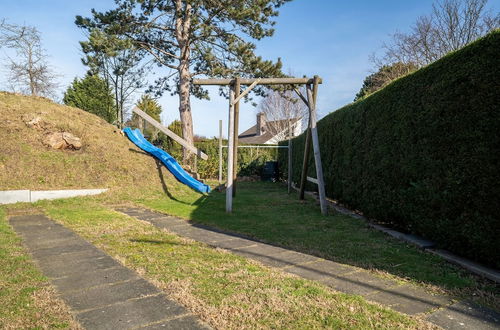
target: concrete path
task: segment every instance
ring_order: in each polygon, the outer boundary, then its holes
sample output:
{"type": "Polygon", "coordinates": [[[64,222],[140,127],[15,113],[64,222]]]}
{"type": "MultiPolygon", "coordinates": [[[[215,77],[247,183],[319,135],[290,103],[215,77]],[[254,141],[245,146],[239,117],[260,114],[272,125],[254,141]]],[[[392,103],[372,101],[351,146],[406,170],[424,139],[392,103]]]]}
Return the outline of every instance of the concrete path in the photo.
{"type": "Polygon", "coordinates": [[[123,266],[112,258],[83,239],[70,230],[42,215],[12,216],[10,222],[16,232],[22,236],[24,243],[45,275],[49,278],[62,298],[72,310],[77,321],[86,329],[209,329],[182,306],[171,300],[157,288],[131,270],[123,266]]]}
{"type": "Polygon", "coordinates": [[[373,301],[410,315],[423,314],[429,321],[446,329],[500,329],[500,314],[468,302],[454,302],[450,297],[439,295],[433,295],[420,288],[408,285],[400,285],[394,281],[375,276],[365,270],[278,247],[222,232],[200,225],[194,225],[182,219],[138,208],[121,208],[116,210],[140,220],[149,222],[155,226],[185,237],[216,247],[227,249],[234,253],[260,262],[265,265],[279,268],[286,272],[292,273],[307,279],[318,281],[342,292],[360,295],[368,300],[373,301]]]}

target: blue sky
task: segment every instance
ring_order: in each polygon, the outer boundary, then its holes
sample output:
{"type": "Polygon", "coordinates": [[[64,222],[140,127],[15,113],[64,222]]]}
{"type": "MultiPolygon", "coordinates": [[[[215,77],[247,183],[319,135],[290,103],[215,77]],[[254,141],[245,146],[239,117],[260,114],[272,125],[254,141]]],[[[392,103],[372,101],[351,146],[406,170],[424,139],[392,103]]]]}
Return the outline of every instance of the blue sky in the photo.
{"type": "MultiPolygon", "coordinates": [[[[363,80],[373,69],[369,59],[370,54],[380,49],[382,43],[389,40],[390,34],[398,31],[407,31],[417,17],[431,12],[433,0],[427,0],[295,0],[281,7],[274,37],[257,42],[257,53],[265,58],[275,60],[280,56],[286,71],[290,70],[297,76],[318,74],[324,81],[319,90],[318,107],[321,117],[352,101],[362,84],[363,80]]],[[[50,57],[50,63],[61,76],[60,81],[63,91],[76,76],[82,77],[86,70],[80,61],[81,53],[78,41],[85,39],[85,34],[74,25],[75,15],[89,16],[91,8],[102,10],[113,8],[114,0],[0,0],[0,19],[5,18],[11,23],[32,25],[40,30],[43,40],[43,45],[50,57]]],[[[226,124],[228,108],[227,100],[220,98],[214,88],[209,102],[192,99],[192,106],[195,134],[211,137],[218,134],[218,120],[222,119],[226,124]]],[[[178,117],[178,101],[176,96],[165,95],[159,100],[163,107],[162,121],[167,124],[178,117]]],[[[258,110],[247,103],[241,106],[241,131],[255,124],[255,115],[258,110]]],[[[498,11],[500,0],[490,0],[488,7],[498,11]]],[[[0,89],[5,89],[5,74],[0,76],[0,89]]]]}

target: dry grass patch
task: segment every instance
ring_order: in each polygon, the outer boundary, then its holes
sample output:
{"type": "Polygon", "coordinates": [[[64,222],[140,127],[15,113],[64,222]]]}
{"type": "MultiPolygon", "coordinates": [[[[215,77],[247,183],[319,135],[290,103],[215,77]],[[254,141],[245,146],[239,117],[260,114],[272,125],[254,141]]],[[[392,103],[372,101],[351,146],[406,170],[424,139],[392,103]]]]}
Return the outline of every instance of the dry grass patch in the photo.
{"type": "Polygon", "coordinates": [[[142,187],[147,186],[161,188],[160,174],[168,185],[176,183],[168,171],[159,172],[155,160],[141,151],[134,145],[115,127],[97,116],[79,109],[58,104],[46,99],[0,92],[0,142],[0,180],[3,189],[40,189],[93,188],[142,187]],[[83,146],[80,150],[54,150],[42,143],[47,132],[61,132],[67,131],[81,138],[83,146]],[[32,117],[41,117],[41,124],[35,127],[28,127],[26,120],[32,117]]]}

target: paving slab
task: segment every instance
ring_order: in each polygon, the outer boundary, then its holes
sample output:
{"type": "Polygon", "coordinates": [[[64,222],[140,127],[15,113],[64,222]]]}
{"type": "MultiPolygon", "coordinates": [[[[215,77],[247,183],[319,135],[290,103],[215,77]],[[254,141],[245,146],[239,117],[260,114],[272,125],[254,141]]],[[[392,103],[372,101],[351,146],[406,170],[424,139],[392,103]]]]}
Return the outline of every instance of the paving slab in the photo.
{"type": "Polygon", "coordinates": [[[155,330],[182,330],[201,329],[205,329],[207,330],[211,328],[203,324],[196,318],[192,316],[184,316],[177,318],[157,323],[143,327],[138,329],[155,330]]]}
{"type": "Polygon", "coordinates": [[[73,274],[70,276],[54,279],[51,281],[58,291],[63,293],[71,291],[76,291],[85,289],[100,285],[109,284],[125,281],[129,281],[134,279],[138,279],[139,277],[136,273],[124,267],[117,267],[115,268],[105,269],[92,272],[92,274],[84,273],[86,274],[81,273],[73,274]]]}
{"type": "Polygon", "coordinates": [[[477,305],[471,302],[463,301],[454,304],[439,310],[431,314],[427,319],[429,321],[440,326],[445,329],[472,329],[491,330],[500,328],[500,314],[494,311],[477,305]]]}
{"type": "Polygon", "coordinates": [[[26,246],[31,250],[45,249],[47,248],[60,247],[67,245],[74,245],[78,240],[77,236],[72,235],[63,236],[51,239],[46,239],[46,240],[41,237],[36,239],[28,240],[24,240],[26,246]]]}
{"type": "Polygon", "coordinates": [[[143,220],[150,220],[158,218],[161,218],[166,217],[162,214],[156,213],[144,213],[144,214],[136,216],[136,218],[143,220]]]}
{"type": "Polygon", "coordinates": [[[433,295],[422,290],[423,289],[416,288],[406,285],[402,285],[397,287],[382,290],[366,297],[369,300],[377,302],[390,307],[395,310],[411,315],[428,312],[442,306],[445,306],[451,303],[451,299],[445,296],[439,295],[433,295]]]}
{"type": "Polygon", "coordinates": [[[315,257],[315,261],[304,265],[297,265],[293,267],[289,267],[284,270],[289,271],[287,272],[295,273],[303,271],[307,273],[309,272],[313,272],[317,278],[326,277],[333,277],[341,275],[350,274],[358,270],[357,269],[349,266],[315,257]]]}
{"type": "Polygon", "coordinates": [[[165,229],[170,231],[174,231],[179,227],[191,227],[191,225],[185,221],[180,221],[176,222],[172,221],[166,221],[163,219],[154,219],[147,221],[158,228],[163,229],[165,229]]]}
{"type": "Polygon", "coordinates": [[[64,245],[38,249],[36,250],[32,250],[31,252],[34,257],[40,259],[56,256],[68,253],[75,253],[87,251],[96,251],[91,244],[85,241],[79,241],[77,242],[73,242],[69,244],[64,245]]]}
{"type": "Polygon", "coordinates": [[[170,300],[164,295],[159,295],[146,297],[138,299],[127,300],[123,302],[95,309],[77,314],[76,317],[83,327],[90,329],[128,329],[137,327],[170,317],[179,316],[186,313],[185,308],[170,300]]]}
{"type": "Polygon", "coordinates": [[[59,227],[55,227],[46,229],[37,229],[43,226],[36,226],[35,228],[32,226],[28,226],[22,235],[26,240],[26,244],[30,245],[34,242],[46,240],[49,240],[65,238],[71,238],[78,239],[78,236],[74,233],[64,228],[59,227]]]}
{"type": "MultiPolygon", "coordinates": [[[[343,271],[350,269],[336,266],[336,268],[323,267],[328,269],[322,270],[325,274],[331,274],[319,280],[319,281],[339,291],[351,293],[365,296],[397,286],[397,282],[375,276],[363,270],[343,273],[343,271]],[[337,272],[337,275],[332,273],[337,272]]],[[[310,266],[317,270],[322,269],[319,267],[310,266]]]]}
{"type": "Polygon", "coordinates": [[[133,280],[98,286],[68,293],[61,297],[76,311],[80,311],[98,308],[134,298],[139,298],[151,295],[158,294],[158,289],[153,285],[143,279],[135,279],[133,280]]]}
{"type": "Polygon", "coordinates": [[[222,234],[214,232],[211,232],[204,231],[200,232],[194,232],[190,234],[189,235],[190,238],[207,244],[211,244],[230,239],[227,235],[222,234]]]}
{"type": "Polygon", "coordinates": [[[74,263],[74,260],[79,260],[83,261],[92,260],[100,258],[107,257],[105,253],[98,249],[93,248],[92,246],[82,245],[70,245],[62,247],[69,247],[74,250],[70,252],[65,252],[61,253],[61,248],[58,247],[38,250],[34,250],[32,254],[38,261],[40,263],[58,263],[65,262],[68,260],[74,263]]]}
{"type": "Polygon", "coordinates": [[[189,313],[185,308],[169,298],[153,285],[140,277],[133,271],[125,267],[115,260],[68,229],[41,215],[14,217],[10,219],[15,231],[21,235],[25,244],[44,274],[48,276],[60,296],[68,305],[74,313],[76,319],[86,329],[126,329],[147,326],[168,320],[173,320],[165,323],[191,329],[206,328],[197,318],[189,313]],[[180,316],[188,316],[181,320],[180,316]]]}
{"type": "Polygon", "coordinates": [[[23,215],[13,216],[9,218],[10,223],[14,226],[21,227],[19,226],[34,225],[50,225],[51,223],[51,222],[47,220],[45,216],[41,214],[37,214],[35,215],[23,215]]]}
{"type": "Polygon", "coordinates": [[[50,278],[59,278],[75,274],[86,274],[91,277],[95,271],[118,267],[122,266],[115,260],[108,256],[89,258],[73,258],[73,255],[64,255],[64,256],[57,258],[46,259],[38,263],[44,274],[50,278]]]}
{"type": "Polygon", "coordinates": [[[242,247],[241,248],[233,249],[232,251],[237,254],[242,252],[246,254],[261,256],[271,256],[279,254],[285,252],[289,251],[288,250],[270,245],[256,242],[254,245],[242,247]]]}
{"type": "Polygon", "coordinates": [[[217,242],[219,243],[212,245],[221,248],[230,250],[240,248],[247,246],[255,245],[257,243],[254,241],[241,238],[236,238],[232,236],[229,236],[231,239],[223,241],[217,242]]]}

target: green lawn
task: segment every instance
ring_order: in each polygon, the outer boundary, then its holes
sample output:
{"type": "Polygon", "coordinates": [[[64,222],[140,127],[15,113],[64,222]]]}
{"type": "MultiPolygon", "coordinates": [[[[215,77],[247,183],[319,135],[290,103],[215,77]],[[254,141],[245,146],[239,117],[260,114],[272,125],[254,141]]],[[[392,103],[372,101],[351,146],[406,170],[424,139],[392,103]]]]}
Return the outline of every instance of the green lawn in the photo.
{"type": "Polygon", "coordinates": [[[390,237],[369,227],[364,221],[334,212],[326,217],[320,214],[319,207],[313,200],[299,201],[296,194],[288,195],[283,185],[271,183],[254,182],[239,184],[237,196],[234,200],[232,215],[225,213],[225,193],[215,192],[206,197],[195,193],[186,193],[178,195],[176,200],[164,198],[159,194],[139,199],[135,202],[153,209],[178,216],[221,229],[243,234],[260,240],[332,260],[372,270],[380,274],[426,286],[430,290],[444,291],[451,294],[476,298],[481,302],[500,310],[498,295],[498,287],[488,281],[482,280],[455,266],[448,263],[441,258],[422,251],[417,248],[390,237]]]}
{"type": "Polygon", "coordinates": [[[170,234],[142,221],[137,220],[112,210],[95,199],[81,199],[39,203],[50,217],[70,228],[129,267],[136,270],[215,328],[233,329],[276,328],[286,329],[323,328],[407,328],[412,329],[433,328],[433,326],[417,318],[407,316],[368,302],[358,296],[338,293],[323,285],[296,277],[258,264],[228,252],[170,234]]]}
{"type": "MultiPolygon", "coordinates": [[[[313,200],[299,201],[294,195],[288,196],[282,184],[258,183],[240,183],[232,214],[225,213],[225,194],[216,192],[203,196],[174,183],[165,188],[169,192],[139,189],[115,192],[93,197],[38,202],[35,206],[44,210],[50,217],[73,230],[129,267],[136,270],[215,328],[239,329],[244,328],[398,328],[423,329],[434,327],[418,318],[407,316],[368,302],[361,297],[339,293],[321,284],[296,277],[221,250],[188,240],[158,229],[146,222],[136,220],[111,209],[115,205],[139,205],[229,231],[240,233],[268,242],[371,270],[377,274],[425,286],[429,289],[468,297],[498,308],[498,291],[492,284],[477,278],[449,264],[437,257],[423,252],[369,228],[363,221],[334,213],[326,217],[320,214],[318,205],[313,200]]],[[[31,302],[35,298],[29,293],[41,290],[47,283],[33,265],[15,235],[0,214],[0,230],[8,234],[1,236],[0,249],[3,254],[0,260],[1,287],[10,287],[5,291],[1,291],[0,303],[9,307],[1,309],[0,320],[12,324],[25,319],[38,326],[36,317],[42,310],[47,327],[68,327],[68,322],[49,309],[41,309],[31,302]],[[12,278],[13,273],[22,274],[12,278]]],[[[10,209],[22,208],[26,205],[13,205],[10,209]]]]}

